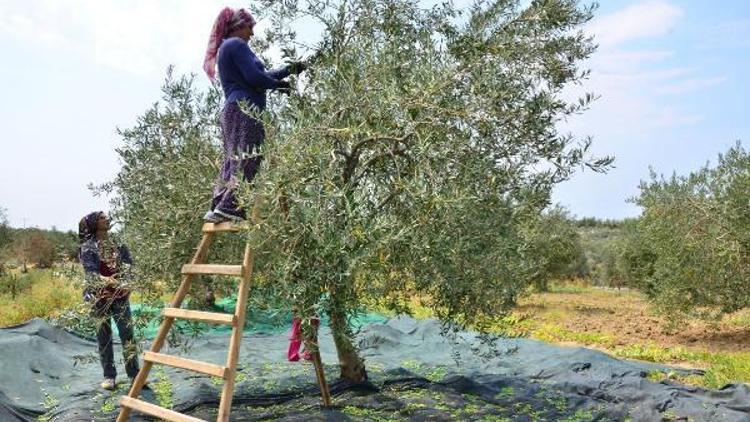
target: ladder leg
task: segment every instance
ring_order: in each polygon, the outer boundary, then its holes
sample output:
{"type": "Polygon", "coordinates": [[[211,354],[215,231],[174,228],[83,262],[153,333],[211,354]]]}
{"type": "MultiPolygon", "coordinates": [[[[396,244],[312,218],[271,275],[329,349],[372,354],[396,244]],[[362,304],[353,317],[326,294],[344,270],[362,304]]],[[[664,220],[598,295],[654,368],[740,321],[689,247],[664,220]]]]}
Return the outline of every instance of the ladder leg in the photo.
{"type": "Polygon", "coordinates": [[[224,384],[221,397],[219,411],[217,418],[217,422],[228,422],[232,404],[238,358],[246,316],[246,307],[249,288],[253,273],[253,252],[249,244],[246,244],[243,262],[243,274],[241,283],[239,287],[238,296],[235,312],[236,320],[236,324],[233,328],[226,366],[229,372],[224,384]]]}
{"type": "Polygon", "coordinates": [[[315,351],[310,354],[314,367],[317,380],[321,393],[322,402],[325,407],[330,407],[331,403],[330,391],[325,378],[325,371],[320,354],[318,335],[320,319],[315,318],[311,320],[312,326],[312,336],[305,339],[305,350],[310,351],[315,351]]]}
{"type": "MultiPolygon", "coordinates": [[[[146,382],[149,373],[153,364],[150,362],[145,361],[134,381],[128,394],[132,398],[137,398],[146,382]]],[[[150,350],[153,352],[160,352],[168,333],[172,326],[174,321],[174,317],[165,317],[162,322],[156,337],[153,342],[150,350]]],[[[197,264],[203,262],[205,259],[207,251],[213,240],[213,233],[205,233],[192,259],[191,264],[197,264]]],[[[170,306],[176,308],[180,306],[188,292],[192,281],[192,274],[184,275],[181,283],[172,301],[170,306]]],[[[127,422],[130,415],[131,409],[127,407],[121,407],[120,414],[118,415],[117,422],[127,422]]]]}
{"type": "Polygon", "coordinates": [[[319,387],[320,387],[322,400],[325,407],[331,407],[331,400],[330,391],[327,383],[325,378],[325,374],[321,359],[319,350],[316,350],[312,355],[313,362],[319,387]]]}

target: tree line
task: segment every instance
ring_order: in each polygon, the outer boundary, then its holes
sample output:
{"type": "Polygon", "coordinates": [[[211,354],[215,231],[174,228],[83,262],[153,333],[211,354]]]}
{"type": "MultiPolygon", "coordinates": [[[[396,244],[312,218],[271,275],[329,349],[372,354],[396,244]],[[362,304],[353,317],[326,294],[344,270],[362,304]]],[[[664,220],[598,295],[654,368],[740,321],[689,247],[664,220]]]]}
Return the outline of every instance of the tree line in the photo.
{"type": "Polygon", "coordinates": [[[63,232],[53,228],[49,230],[34,228],[14,228],[9,225],[7,212],[4,208],[0,208],[0,293],[9,293],[14,297],[29,288],[32,278],[26,275],[30,268],[51,268],[55,262],[75,260],[77,252],[77,236],[71,231],[63,232]]]}

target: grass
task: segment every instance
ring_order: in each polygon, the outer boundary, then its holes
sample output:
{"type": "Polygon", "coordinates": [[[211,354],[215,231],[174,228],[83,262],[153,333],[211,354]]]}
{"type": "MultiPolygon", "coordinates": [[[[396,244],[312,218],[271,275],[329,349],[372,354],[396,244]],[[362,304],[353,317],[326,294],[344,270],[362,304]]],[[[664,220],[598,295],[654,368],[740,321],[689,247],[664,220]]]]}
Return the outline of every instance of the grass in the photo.
{"type": "Polygon", "coordinates": [[[619,358],[634,359],[664,364],[677,363],[687,363],[704,368],[705,375],[676,376],[664,375],[661,379],[675,378],[684,383],[710,388],[721,388],[727,384],[737,382],[750,383],[750,353],[694,351],[681,347],[664,347],[656,345],[640,345],[634,344],[615,348],[611,353],[619,358]]]}
{"type": "Polygon", "coordinates": [[[607,348],[613,348],[616,343],[616,339],[612,335],[593,332],[577,332],[565,329],[554,324],[546,323],[533,330],[532,337],[550,343],[561,343],[570,342],[587,345],[595,345],[607,348]]]}
{"type": "Polygon", "coordinates": [[[52,270],[41,270],[33,269],[28,273],[31,279],[31,286],[29,290],[19,295],[15,299],[9,294],[0,294],[0,327],[19,324],[37,317],[43,318],[56,317],[64,310],[82,301],[80,292],[71,281],[55,275],[52,270]]]}
{"type": "Polygon", "coordinates": [[[729,318],[729,322],[733,325],[742,328],[750,328],[750,310],[744,310],[738,312],[734,314],[729,318]]]}

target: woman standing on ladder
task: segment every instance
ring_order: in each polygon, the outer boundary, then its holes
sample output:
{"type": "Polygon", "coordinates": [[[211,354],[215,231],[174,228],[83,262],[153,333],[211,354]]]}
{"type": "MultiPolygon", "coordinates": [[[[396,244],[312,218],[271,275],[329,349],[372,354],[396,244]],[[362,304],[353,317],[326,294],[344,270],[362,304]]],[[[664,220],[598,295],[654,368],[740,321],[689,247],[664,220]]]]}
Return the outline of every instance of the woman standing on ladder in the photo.
{"type": "Polygon", "coordinates": [[[224,159],[222,167],[214,192],[211,209],[204,216],[205,221],[215,223],[244,220],[246,216],[245,211],[237,204],[236,192],[238,185],[238,173],[241,171],[245,181],[251,182],[257,172],[262,158],[256,153],[264,139],[264,129],[261,121],[243,112],[238,103],[245,102],[254,112],[262,112],[266,107],[266,90],[290,90],[290,83],[283,79],[292,74],[300,74],[305,68],[304,64],[296,62],[280,69],[267,71],[264,65],[249,47],[248,43],[256,23],[251,14],[245,9],[232,9],[227,7],[222,10],[216,19],[210,37],[204,61],[204,69],[211,80],[215,79],[217,63],[219,76],[225,99],[225,103],[221,116],[221,126],[223,139],[224,159]]]}

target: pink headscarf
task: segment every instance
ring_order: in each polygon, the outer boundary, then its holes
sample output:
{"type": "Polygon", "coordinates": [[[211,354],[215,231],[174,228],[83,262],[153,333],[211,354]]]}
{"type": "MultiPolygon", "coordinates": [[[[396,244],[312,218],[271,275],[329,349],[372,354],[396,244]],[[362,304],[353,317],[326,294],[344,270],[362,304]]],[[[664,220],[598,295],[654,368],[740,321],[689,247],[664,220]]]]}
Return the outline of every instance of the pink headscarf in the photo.
{"type": "Polygon", "coordinates": [[[220,45],[230,32],[246,24],[251,26],[255,26],[256,22],[252,15],[247,10],[243,8],[235,10],[226,6],[216,18],[210,36],[204,60],[203,68],[211,80],[215,80],[217,55],[220,45]]]}

